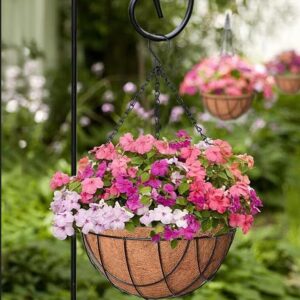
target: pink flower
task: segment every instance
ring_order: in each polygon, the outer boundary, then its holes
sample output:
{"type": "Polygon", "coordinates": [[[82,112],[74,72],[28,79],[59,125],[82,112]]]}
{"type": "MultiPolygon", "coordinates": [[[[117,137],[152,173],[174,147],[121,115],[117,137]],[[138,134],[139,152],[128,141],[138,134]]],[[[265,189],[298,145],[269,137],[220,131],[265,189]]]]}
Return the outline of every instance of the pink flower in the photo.
{"type": "Polygon", "coordinates": [[[220,140],[215,140],[214,143],[214,145],[210,146],[205,152],[206,157],[209,161],[213,163],[222,164],[226,163],[227,159],[231,157],[232,155],[232,149],[228,142],[220,140]]]}
{"type": "Polygon", "coordinates": [[[82,171],[87,167],[85,166],[89,165],[89,159],[86,155],[85,157],[81,158],[78,163],[78,171],[82,171]]]}
{"type": "Polygon", "coordinates": [[[139,153],[137,154],[142,154],[142,155],[150,151],[151,151],[152,148],[155,142],[155,138],[152,135],[148,134],[146,135],[142,135],[136,139],[134,146],[135,152],[139,153]]]}
{"type": "Polygon", "coordinates": [[[224,191],[220,189],[211,189],[209,193],[208,194],[208,205],[210,209],[218,212],[221,214],[223,214],[227,209],[230,205],[230,200],[224,195],[224,191]]]}
{"type": "Polygon", "coordinates": [[[105,144],[100,146],[100,147],[95,150],[96,153],[95,154],[96,159],[100,160],[102,159],[109,160],[113,160],[117,155],[114,145],[111,143],[107,144],[105,144]]]}
{"type": "Polygon", "coordinates": [[[163,238],[168,241],[170,241],[178,238],[180,234],[179,230],[173,229],[169,226],[165,226],[165,229],[163,233],[163,238]]]}
{"type": "Polygon", "coordinates": [[[165,155],[172,155],[176,153],[176,149],[172,149],[167,141],[163,141],[159,140],[160,141],[155,141],[155,144],[154,144],[159,153],[165,155]]]}
{"type": "Polygon", "coordinates": [[[124,155],[118,155],[112,162],[109,167],[110,167],[112,174],[115,177],[122,176],[126,176],[127,174],[127,164],[131,161],[129,160],[131,159],[124,155]]]}
{"type": "Polygon", "coordinates": [[[127,172],[130,177],[132,178],[136,178],[137,173],[138,169],[137,167],[131,167],[129,168],[128,168],[127,172]]]}
{"type": "Polygon", "coordinates": [[[87,178],[83,180],[82,185],[82,192],[85,193],[92,194],[92,195],[96,193],[97,189],[99,189],[103,187],[103,182],[100,177],[99,179],[98,177],[96,178],[87,178]]]}
{"type": "Polygon", "coordinates": [[[206,175],[206,172],[204,168],[198,160],[192,161],[187,160],[186,165],[188,168],[187,177],[194,178],[195,178],[200,181],[204,179],[206,175]]]}
{"type": "Polygon", "coordinates": [[[120,144],[124,151],[128,151],[133,152],[135,151],[134,145],[134,141],[133,137],[131,133],[127,133],[121,137],[120,140],[120,144]]]}
{"type": "Polygon", "coordinates": [[[81,198],[80,202],[84,204],[88,204],[93,202],[93,194],[90,194],[86,192],[83,192],[80,194],[81,198]]]}
{"type": "Polygon", "coordinates": [[[153,163],[151,167],[151,174],[155,176],[165,176],[167,174],[168,170],[168,163],[166,159],[162,159],[164,160],[160,160],[153,163]]]}
{"type": "Polygon", "coordinates": [[[186,147],[181,149],[180,157],[184,159],[189,159],[190,161],[197,160],[197,159],[201,152],[200,151],[198,148],[191,146],[190,147],[186,147]]]}
{"type": "Polygon", "coordinates": [[[236,156],[239,158],[246,163],[247,163],[247,164],[249,168],[253,168],[254,166],[254,160],[252,156],[245,154],[241,155],[236,156]]]}
{"type": "Polygon", "coordinates": [[[243,182],[239,182],[237,183],[231,187],[230,187],[228,191],[231,196],[234,197],[245,197],[243,198],[248,199],[250,194],[249,186],[245,183],[243,182]]]}
{"type": "Polygon", "coordinates": [[[57,189],[57,188],[67,184],[70,182],[70,179],[68,175],[61,172],[56,172],[53,176],[50,182],[50,188],[53,190],[57,189]]]}
{"type": "Polygon", "coordinates": [[[243,233],[246,234],[250,229],[252,225],[254,220],[253,216],[249,215],[237,214],[231,214],[229,217],[229,222],[230,226],[234,228],[238,227],[242,228],[243,233]]]}

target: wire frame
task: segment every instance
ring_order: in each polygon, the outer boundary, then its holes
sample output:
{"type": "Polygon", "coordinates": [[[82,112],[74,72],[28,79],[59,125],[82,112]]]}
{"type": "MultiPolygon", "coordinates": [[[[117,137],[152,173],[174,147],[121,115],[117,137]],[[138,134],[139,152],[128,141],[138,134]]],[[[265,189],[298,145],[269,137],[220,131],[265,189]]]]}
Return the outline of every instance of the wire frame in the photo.
{"type": "Polygon", "coordinates": [[[239,117],[248,111],[251,106],[254,97],[252,94],[240,96],[213,95],[211,94],[203,94],[202,97],[205,108],[214,116],[222,120],[230,120],[235,119],[239,117]]]}
{"type": "Polygon", "coordinates": [[[113,285],[121,291],[126,293],[135,295],[145,299],[158,299],[182,296],[190,293],[212,279],[220,267],[228,252],[234,237],[235,229],[223,235],[213,237],[203,236],[199,236],[190,241],[184,240],[179,240],[177,247],[172,249],[169,241],[162,241],[155,243],[149,238],[150,228],[141,227],[136,229],[133,234],[125,230],[108,230],[103,234],[96,234],[90,233],[86,235],[82,235],[86,251],[91,262],[97,270],[103,274],[113,285]]]}

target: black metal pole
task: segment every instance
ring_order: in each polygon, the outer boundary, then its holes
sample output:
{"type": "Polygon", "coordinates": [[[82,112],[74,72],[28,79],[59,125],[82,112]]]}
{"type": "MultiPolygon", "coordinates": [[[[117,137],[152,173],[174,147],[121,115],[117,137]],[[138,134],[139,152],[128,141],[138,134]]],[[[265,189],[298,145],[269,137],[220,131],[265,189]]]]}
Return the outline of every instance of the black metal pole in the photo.
{"type": "MultiPolygon", "coordinates": [[[[71,174],[72,176],[76,175],[77,155],[77,92],[77,0],[72,0],[71,15],[72,15],[71,19],[71,62],[72,66],[71,67],[71,102],[71,174]]],[[[76,291],[77,274],[76,269],[76,258],[77,254],[76,243],[76,231],[71,240],[71,284],[70,288],[71,292],[71,300],[77,300],[76,291]]]]}

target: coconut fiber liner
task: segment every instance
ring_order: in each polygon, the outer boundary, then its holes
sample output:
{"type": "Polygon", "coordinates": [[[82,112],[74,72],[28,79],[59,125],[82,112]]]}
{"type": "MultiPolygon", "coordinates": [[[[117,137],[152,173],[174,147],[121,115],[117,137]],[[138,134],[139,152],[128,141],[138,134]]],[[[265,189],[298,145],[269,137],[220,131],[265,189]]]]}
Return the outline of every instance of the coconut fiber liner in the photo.
{"type": "Polygon", "coordinates": [[[201,234],[192,240],[179,240],[175,249],[172,249],[169,241],[162,241],[155,243],[148,237],[152,229],[144,227],[139,227],[133,232],[129,232],[125,230],[109,230],[105,231],[101,234],[96,234],[90,233],[83,236],[84,244],[91,263],[117,288],[122,291],[131,294],[147,299],[156,299],[180,296],[190,293],[201,286],[213,277],[218,270],[226,256],[234,237],[235,229],[225,234],[214,237],[201,234]]]}
{"type": "Polygon", "coordinates": [[[251,106],[253,98],[252,94],[240,96],[213,95],[211,94],[203,94],[202,96],[204,104],[206,108],[212,115],[217,117],[222,120],[226,120],[235,119],[239,117],[243,114],[248,111],[251,106]]]}
{"type": "Polygon", "coordinates": [[[300,76],[282,76],[278,75],[274,77],[277,85],[281,91],[286,93],[289,94],[294,94],[300,91],[300,76]]]}

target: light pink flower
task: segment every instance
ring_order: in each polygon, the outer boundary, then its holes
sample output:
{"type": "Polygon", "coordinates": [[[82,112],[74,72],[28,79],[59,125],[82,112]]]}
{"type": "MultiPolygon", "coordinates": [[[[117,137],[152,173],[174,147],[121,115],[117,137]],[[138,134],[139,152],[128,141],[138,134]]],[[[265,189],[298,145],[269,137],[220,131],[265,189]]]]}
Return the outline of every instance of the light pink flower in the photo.
{"type": "Polygon", "coordinates": [[[170,148],[169,143],[166,141],[159,140],[154,142],[156,143],[154,144],[156,148],[160,154],[168,155],[172,155],[176,153],[176,149],[174,149],[170,148]]]}
{"type": "Polygon", "coordinates": [[[109,160],[113,160],[117,155],[114,145],[111,143],[107,144],[102,145],[96,149],[95,157],[100,160],[102,159],[109,160]]]}
{"type": "Polygon", "coordinates": [[[246,234],[250,229],[253,223],[254,219],[252,215],[235,214],[231,214],[229,217],[229,222],[230,226],[234,228],[238,227],[242,228],[243,233],[246,234]]]}
{"type": "Polygon", "coordinates": [[[96,193],[97,189],[99,189],[103,187],[103,181],[101,180],[102,179],[97,177],[95,178],[87,178],[82,181],[82,191],[83,193],[92,194],[92,195],[96,193]]]}
{"type": "Polygon", "coordinates": [[[228,191],[231,196],[234,197],[245,197],[243,198],[248,199],[250,194],[249,186],[245,183],[243,182],[239,182],[237,183],[231,187],[230,187],[228,191]]]}
{"type": "Polygon", "coordinates": [[[120,140],[120,144],[124,151],[136,152],[135,151],[135,147],[134,149],[135,143],[133,137],[131,133],[127,133],[121,137],[120,140]]]}
{"type": "Polygon", "coordinates": [[[58,187],[62,187],[64,185],[68,184],[70,181],[70,179],[68,175],[61,172],[56,172],[53,176],[50,182],[50,188],[53,190],[57,189],[58,187]]]}
{"type": "Polygon", "coordinates": [[[224,195],[224,191],[220,189],[211,189],[208,194],[207,196],[209,208],[222,214],[225,212],[230,205],[230,200],[224,195]]]}
{"type": "Polygon", "coordinates": [[[228,142],[220,140],[215,140],[213,145],[206,149],[205,153],[206,157],[210,162],[220,164],[224,164],[232,155],[232,149],[228,142]]]}
{"type": "Polygon", "coordinates": [[[131,159],[124,155],[118,155],[112,162],[109,167],[110,167],[111,171],[112,174],[115,178],[119,176],[126,176],[127,174],[127,164],[131,161],[129,160],[131,159]]]}
{"type": "Polygon", "coordinates": [[[137,152],[139,154],[144,154],[150,151],[151,151],[152,148],[155,142],[155,138],[152,135],[148,134],[146,135],[142,135],[137,138],[135,142],[135,147],[134,145],[135,152],[137,152]]]}

